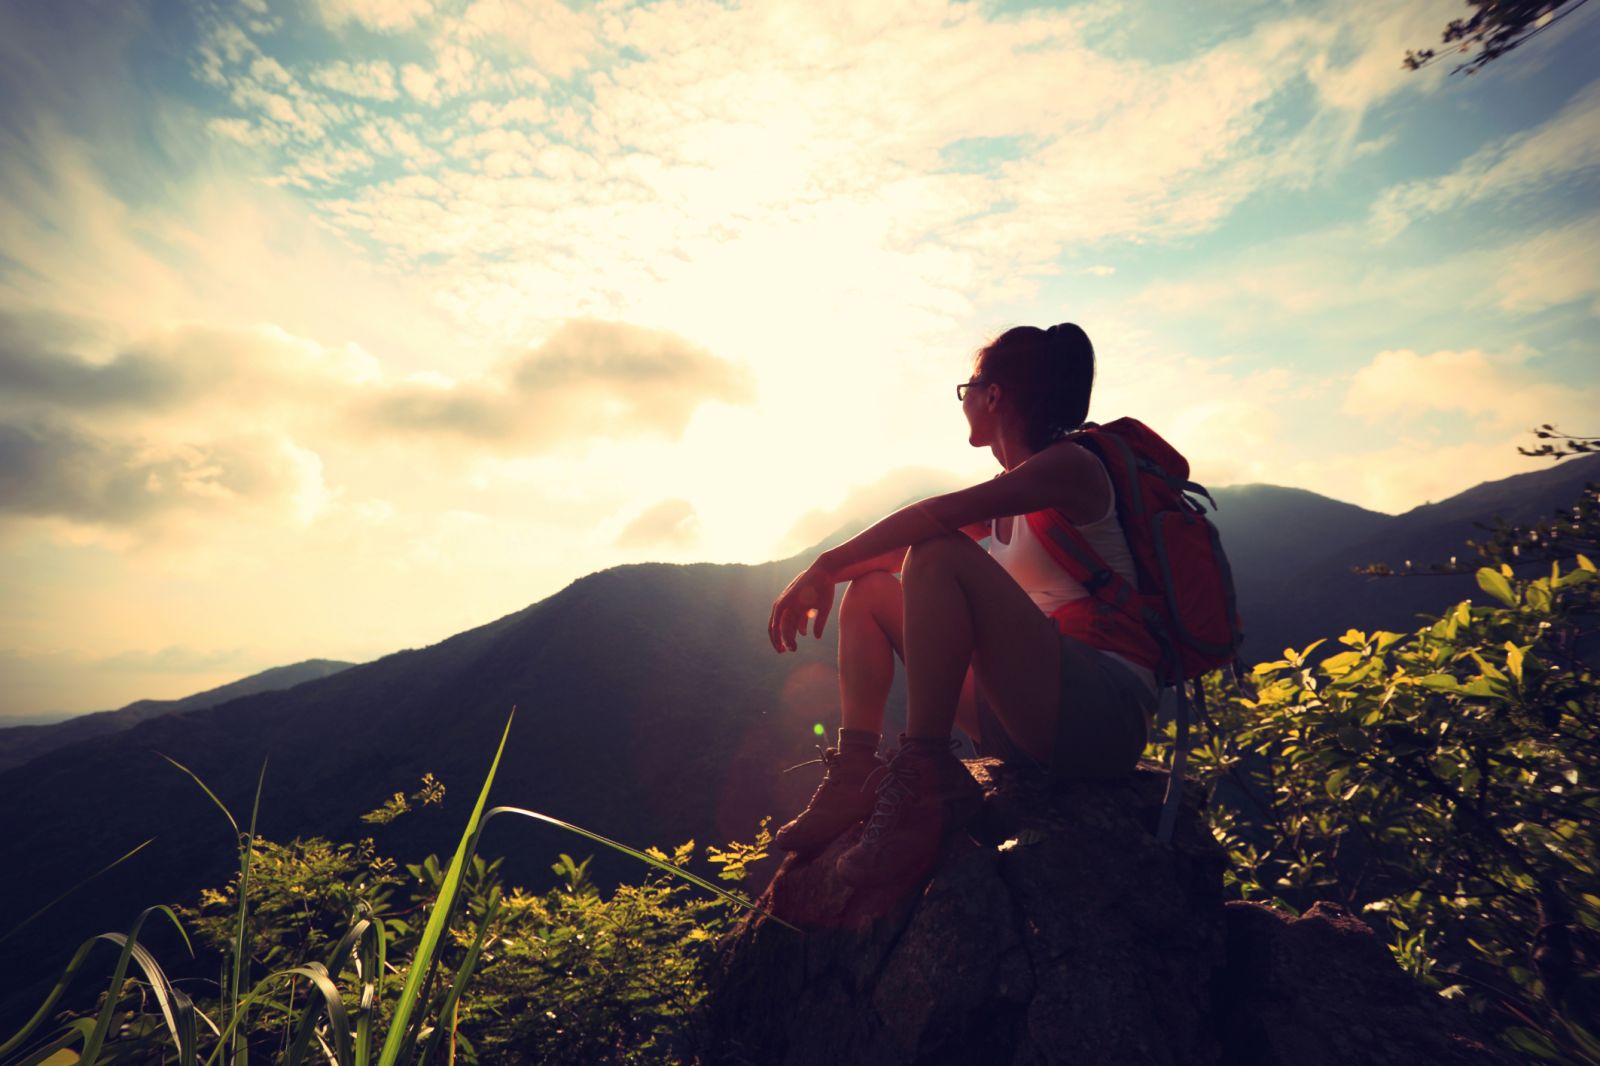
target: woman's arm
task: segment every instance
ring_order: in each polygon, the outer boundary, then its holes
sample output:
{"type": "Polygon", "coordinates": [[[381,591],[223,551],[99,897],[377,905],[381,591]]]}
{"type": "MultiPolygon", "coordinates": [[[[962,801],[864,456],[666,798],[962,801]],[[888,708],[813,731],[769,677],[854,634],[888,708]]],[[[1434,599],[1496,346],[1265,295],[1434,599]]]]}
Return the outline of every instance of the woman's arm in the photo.
{"type": "MultiPolygon", "coordinates": [[[[867,573],[881,570],[893,574],[899,574],[903,568],[904,557],[909,548],[898,547],[889,549],[881,554],[845,567],[832,576],[836,584],[853,580],[867,573]]],[[[980,541],[991,534],[989,521],[985,520],[964,526],[961,531],[975,541],[980,541]]]]}
{"type": "Polygon", "coordinates": [[[1102,513],[1107,505],[1105,477],[1095,469],[1099,461],[1079,446],[1046,448],[1013,469],[980,484],[913,503],[891,514],[849,540],[821,554],[813,567],[839,581],[874,568],[861,565],[896,551],[901,551],[922,540],[982,525],[987,536],[987,520],[999,516],[1024,514],[1051,508],[1065,509],[1071,514],[1102,513]]]}
{"type": "Polygon", "coordinates": [[[908,547],[920,541],[961,530],[987,536],[987,519],[1058,507],[1073,516],[1105,513],[1110,491],[1098,460],[1079,446],[1055,446],[1038,453],[1016,467],[976,486],[923,500],[896,511],[844,543],[824,552],[779,595],[769,617],[769,637],[776,651],[795,650],[797,635],[804,635],[809,621],[814,636],[820,638],[833,604],[836,583],[892,565],[897,573],[908,547]]]}

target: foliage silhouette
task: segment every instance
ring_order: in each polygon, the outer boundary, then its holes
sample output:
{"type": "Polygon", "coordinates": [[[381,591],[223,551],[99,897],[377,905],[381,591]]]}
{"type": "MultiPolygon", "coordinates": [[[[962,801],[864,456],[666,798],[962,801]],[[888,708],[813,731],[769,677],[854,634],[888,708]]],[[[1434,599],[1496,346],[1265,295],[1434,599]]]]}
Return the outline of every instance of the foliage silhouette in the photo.
{"type": "Polygon", "coordinates": [[[1525,580],[1508,565],[1476,572],[1489,606],[1464,601],[1413,633],[1348,631],[1339,641],[1344,650],[1312,666],[1313,645],[1254,668],[1250,692],[1209,680],[1217,729],[1193,756],[1198,774],[1213,790],[1212,827],[1233,858],[1227,882],[1242,897],[1269,900],[1298,912],[1320,898],[1335,900],[1390,932],[1390,946],[1403,968],[1442,994],[1496,1015],[1506,1048],[1555,1062],[1600,1064],[1600,711],[1592,649],[1600,585],[1590,559],[1578,555],[1575,568],[1525,580]]]}
{"type": "MultiPolygon", "coordinates": [[[[5,1066],[35,1066],[59,1054],[96,1066],[123,1061],[162,1061],[175,1051],[181,1066],[223,1061],[245,1066],[253,1054],[296,1065],[314,1054],[340,1065],[476,1061],[479,1044],[501,1060],[613,1062],[654,1061],[669,1048],[685,1047],[693,1010],[699,998],[698,964],[715,931],[749,901],[683,870],[694,854],[693,841],[674,850],[638,852],[537,812],[484,807],[510,727],[510,720],[453,859],[443,867],[435,855],[407,868],[412,884],[411,905],[396,909],[393,896],[407,880],[367,841],[340,845],[317,837],[279,845],[256,835],[261,779],[247,832],[198,775],[174,761],[222,810],[239,844],[239,870],[225,887],[204,891],[195,907],[182,911],[203,944],[220,954],[224,968],[213,995],[194,997],[176,986],[138,939],[152,914],[170,918],[189,947],[182,920],[168,907],[148,908],[127,934],[107,933],[84,942],[34,1017],[0,1047],[5,1066]],[[662,873],[603,899],[588,877],[588,865],[563,854],[553,868],[563,885],[542,897],[503,889],[499,859],[489,862],[476,852],[484,823],[503,812],[547,821],[637,856],[662,873]],[[101,940],[120,948],[111,981],[91,1015],[65,1014],[52,1036],[35,1037],[101,940]],[[711,889],[713,897],[687,896],[686,883],[711,889]]],[[[748,864],[764,857],[770,838],[764,821],[755,842],[710,850],[724,880],[743,880],[748,864]]],[[[429,775],[417,793],[392,799],[376,812],[380,823],[442,798],[442,786],[429,775]]]]}
{"type": "Polygon", "coordinates": [[[1442,44],[1455,46],[1442,53],[1432,48],[1408,50],[1402,66],[1415,71],[1429,65],[1444,54],[1467,54],[1478,48],[1477,54],[1452,70],[1452,74],[1464,71],[1470,75],[1572,13],[1584,4],[1585,0],[1466,0],[1474,12],[1466,18],[1452,20],[1443,31],[1442,44]]]}

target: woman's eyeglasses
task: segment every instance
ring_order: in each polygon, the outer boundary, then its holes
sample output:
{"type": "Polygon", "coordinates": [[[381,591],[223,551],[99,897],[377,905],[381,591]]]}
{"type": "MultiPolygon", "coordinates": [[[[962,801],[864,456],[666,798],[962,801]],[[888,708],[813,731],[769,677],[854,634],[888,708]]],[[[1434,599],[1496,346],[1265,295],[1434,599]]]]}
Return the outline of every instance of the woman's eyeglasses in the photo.
{"type": "Polygon", "coordinates": [[[980,376],[975,376],[967,382],[956,385],[956,394],[959,400],[964,401],[965,396],[970,388],[979,385],[984,384],[980,376]]]}

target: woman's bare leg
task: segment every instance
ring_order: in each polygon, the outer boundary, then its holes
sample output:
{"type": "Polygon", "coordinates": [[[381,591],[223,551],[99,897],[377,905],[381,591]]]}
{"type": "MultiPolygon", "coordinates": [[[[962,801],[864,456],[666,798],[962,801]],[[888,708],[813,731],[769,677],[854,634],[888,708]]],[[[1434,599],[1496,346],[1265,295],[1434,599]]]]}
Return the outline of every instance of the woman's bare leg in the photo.
{"type": "Polygon", "coordinates": [[[1059,642],[1054,625],[988,553],[963,534],[921,541],[910,549],[903,573],[903,645],[907,665],[908,735],[919,737],[947,737],[956,718],[965,673],[969,665],[1008,733],[1021,749],[1047,765],[1053,752],[1060,684],[1059,642]]]}
{"type": "MultiPolygon", "coordinates": [[[[896,656],[904,661],[904,596],[901,582],[886,571],[868,573],[850,583],[840,604],[838,668],[841,702],[841,727],[881,734],[885,707],[893,679],[896,656]]],[[[975,679],[968,668],[957,707],[956,723],[975,740],[979,737],[975,706],[975,679]]]]}
{"type": "Polygon", "coordinates": [[[896,655],[902,655],[903,610],[900,583],[886,571],[874,571],[849,583],[839,608],[838,674],[840,687],[842,728],[881,734],[886,701],[893,681],[896,655]]]}

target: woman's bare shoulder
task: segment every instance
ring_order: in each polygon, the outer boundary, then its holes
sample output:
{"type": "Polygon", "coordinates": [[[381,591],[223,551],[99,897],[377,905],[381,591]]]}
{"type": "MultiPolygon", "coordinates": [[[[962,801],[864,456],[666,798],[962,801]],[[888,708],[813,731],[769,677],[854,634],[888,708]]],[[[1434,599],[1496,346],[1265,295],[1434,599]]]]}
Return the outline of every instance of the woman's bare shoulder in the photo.
{"type": "Polygon", "coordinates": [[[1070,440],[1060,440],[1032,456],[1028,462],[1041,464],[1041,474],[1048,477],[1053,486],[1054,507],[1075,524],[1083,525],[1099,520],[1111,506],[1111,486],[1100,460],[1088,449],[1070,440]]]}

